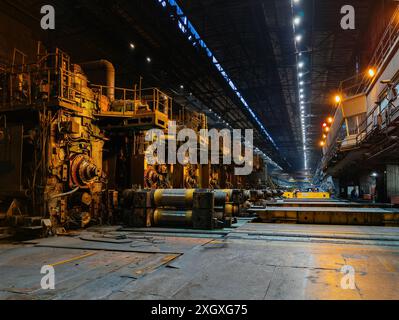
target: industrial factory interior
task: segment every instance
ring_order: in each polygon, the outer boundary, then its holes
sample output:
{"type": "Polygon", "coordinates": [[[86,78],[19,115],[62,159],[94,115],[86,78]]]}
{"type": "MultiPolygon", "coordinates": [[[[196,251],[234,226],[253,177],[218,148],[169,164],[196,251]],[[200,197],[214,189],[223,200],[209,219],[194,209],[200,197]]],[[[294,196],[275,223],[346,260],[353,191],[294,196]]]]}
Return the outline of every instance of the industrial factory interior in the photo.
{"type": "Polygon", "coordinates": [[[250,315],[252,300],[399,300],[399,0],[44,0],[0,0],[0,300],[128,300],[154,303],[146,314],[183,317],[189,314],[250,315]],[[195,308],[172,306],[189,301],[203,301],[195,308]]]}

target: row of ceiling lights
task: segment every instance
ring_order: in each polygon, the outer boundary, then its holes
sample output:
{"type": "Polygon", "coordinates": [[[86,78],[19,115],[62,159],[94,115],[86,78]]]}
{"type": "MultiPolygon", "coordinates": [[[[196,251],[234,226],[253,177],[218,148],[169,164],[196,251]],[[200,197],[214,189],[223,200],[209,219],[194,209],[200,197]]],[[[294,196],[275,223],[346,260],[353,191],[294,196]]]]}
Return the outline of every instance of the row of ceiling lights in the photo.
{"type": "Polygon", "coordinates": [[[302,141],[304,161],[304,169],[308,170],[307,144],[306,129],[305,102],[305,83],[303,79],[305,75],[304,71],[305,65],[303,58],[303,53],[300,47],[300,43],[303,37],[299,31],[299,27],[302,22],[302,18],[299,14],[298,16],[300,0],[292,0],[291,4],[292,8],[293,20],[293,27],[295,38],[295,48],[298,53],[297,62],[297,68],[298,90],[299,100],[300,116],[302,137],[302,141]]]}
{"type": "MultiPolygon", "coordinates": [[[[186,34],[189,33],[188,40],[192,42],[194,46],[200,45],[206,52],[209,58],[211,58],[212,62],[234,91],[240,100],[256,122],[259,126],[261,130],[268,138],[271,142],[276,148],[278,151],[278,148],[273,139],[263,125],[259,118],[255,114],[237,88],[227,74],[211,51],[206,45],[205,43],[194,28],[187,16],[185,16],[182,10],[176,1],[177,0],[158,0],[162,7],[166,8],[168,4],[175,8],[177,16],[175,17],[173,13],[170,18],[178,18],[178,27],[180,31],[186,34]]],[[[269,163],[277,168],[282,170],[282,168],[262,151],[258,148],[253,149],[259,154],[269,163]]],[[[224,126],[232,129],[231,125],[227,122],[218,114],[209,109],[209,112],[211,112],[219,122],[223,123],[224,126]]],[[[185,87],[181,84],[180,88],[182,91],[185,87]]],[[[252,145],[249,147],[253,147],[252,145]]]]}

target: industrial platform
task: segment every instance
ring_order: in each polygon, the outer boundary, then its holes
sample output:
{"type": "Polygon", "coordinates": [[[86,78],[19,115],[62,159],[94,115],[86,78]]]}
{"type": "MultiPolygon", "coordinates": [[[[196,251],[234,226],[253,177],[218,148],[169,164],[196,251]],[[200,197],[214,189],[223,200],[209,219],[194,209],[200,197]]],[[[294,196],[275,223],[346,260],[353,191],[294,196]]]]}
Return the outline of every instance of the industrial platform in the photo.
{"type": "Polygon", "coordinates": [[[261,209],[254,209],[249,212],[256,212],[262,222],[285,222],[309,224],[324,224],[347,225],[360,225],[383,226],[395,226],[399,225],[399,210],[395,209],[369,208],[364,208],[348,207],[344,208],[336,207],[325,207],[321,206],[317,207],[268,207],[261,209]]]}
{"type": "Polygon", "coordinates": [[[67,236],[42,239],[17,244],[4,242],[0,244],[0,299],[229,299],[233,300],[258,299],[399,299],[399,234],[397,228],[356,226],[291,225],[251,223],[251,219],[239,219],[236,228],[213,231],[157,228],[143,229],[138,228],[124,229],[116,227],[94,228],[67,236]],[[55,270],[55,290],[42,290],[40,286],[41,277],[40,270],[43,265],[53,265],[55,270]],[[341,284],[343,274],[341,268],[349,265],[355,269],[355,289],[342,289],[341,284]]]}

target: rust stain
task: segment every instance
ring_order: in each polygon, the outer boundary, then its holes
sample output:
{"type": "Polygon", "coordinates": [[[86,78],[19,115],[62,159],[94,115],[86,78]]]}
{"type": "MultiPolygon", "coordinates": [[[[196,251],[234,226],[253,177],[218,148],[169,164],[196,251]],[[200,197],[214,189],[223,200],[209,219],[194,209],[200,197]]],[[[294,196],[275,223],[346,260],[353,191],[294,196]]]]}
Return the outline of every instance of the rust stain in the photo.
{"type": "Polygon", "coordinates": [[[78,256],[65,260],[57,262],[53,264],[50,264],[50,266],[55,266],[65,264],[71,262],[88,257],[93,255],[97,253],[95,252],[91,252],[86,254],[78,256]]]}

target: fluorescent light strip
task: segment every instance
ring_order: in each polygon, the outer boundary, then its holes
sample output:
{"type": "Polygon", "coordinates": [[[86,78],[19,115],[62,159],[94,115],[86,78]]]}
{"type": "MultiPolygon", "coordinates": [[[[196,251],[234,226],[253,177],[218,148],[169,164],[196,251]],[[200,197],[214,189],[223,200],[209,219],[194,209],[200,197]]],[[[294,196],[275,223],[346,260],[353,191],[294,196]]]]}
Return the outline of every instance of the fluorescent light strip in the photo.
{"type": "Polygon", "coordinates": [[[204,49],[214,65],[233,90],[244,106],[248,111],[256,122],[260,128],[262,132],[271,142],[278,151],[279,149],[275,142],[263,125],[252,109],[248,104],[233,82],[224,70],[216,58],[206,44],[202,39],[180,7],[175,0],[157,0],[164,8],[168,4],[176,9],[176,16],[172,17],[178,20],[178,26],[182,33],[189,34],[189,37],[195,46],[198,45],[204,49]]]}
{"type": "Polygon", "coordinates": [[[296,51],[299,52],[300,59],[297,58],[297,71],[298,87],[299,85],[298,91],[300,112],[301,126],[302,136],[302,140],[304,155],[304,169],[307,170],[308,166],[306,136],[306,128],[305,109],[305,105],[304,101],[305,95],[303,86],[306,83],[302,80],[304,76],[304,72],[302,71],[304,67],[304,63],[302,59],[302,53],[300,49],[299,50],[300,43],[303,37],[299,32],[298,34],[296,26],[300,25],[301,19],[298,15],[295,14],[295,6],[298,6],[300,0],[291,0],[291,9],[292,11],[293,23],[294,43],[296,51]]]}

